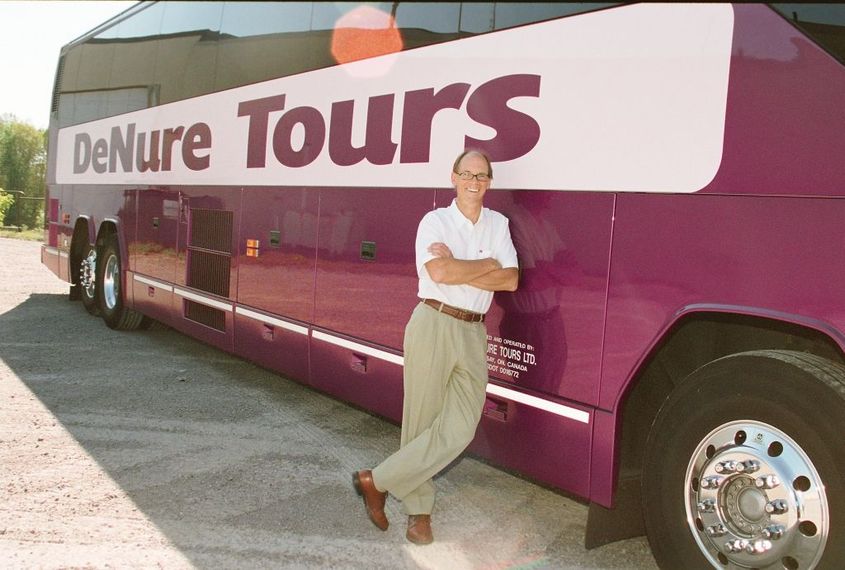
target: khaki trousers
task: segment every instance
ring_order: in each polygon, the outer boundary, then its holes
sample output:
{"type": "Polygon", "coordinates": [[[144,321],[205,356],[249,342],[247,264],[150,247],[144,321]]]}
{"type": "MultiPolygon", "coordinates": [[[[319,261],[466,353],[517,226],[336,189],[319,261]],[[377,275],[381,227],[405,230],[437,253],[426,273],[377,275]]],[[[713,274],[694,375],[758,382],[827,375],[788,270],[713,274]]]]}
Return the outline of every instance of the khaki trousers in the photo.
{"type": "Polygon", "coordinates": [[[400,449],[373,470],[373,480],[379,489],[388,491],[401,500],[406,514],[430,514],[434,506],[435,488],[432,478],[457,457],[472,441],[484,406],[488,376],[486,361],[487,339],[486,328],[483,323],[471,323],[459,320],[421,303],[414,310],[405,330],[404,345],[404,403],[400,449]]]}

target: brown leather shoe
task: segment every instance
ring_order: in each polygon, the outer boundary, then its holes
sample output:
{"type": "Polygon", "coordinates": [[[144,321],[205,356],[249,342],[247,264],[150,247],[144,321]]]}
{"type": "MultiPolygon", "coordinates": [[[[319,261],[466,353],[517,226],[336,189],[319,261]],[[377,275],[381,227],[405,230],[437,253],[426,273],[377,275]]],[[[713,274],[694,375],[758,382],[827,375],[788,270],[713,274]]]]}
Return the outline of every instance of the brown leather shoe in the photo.
{"type": "Polygon", "coordinates": [[[434,541],[431,526],[431,519],[430,515],[424,514],[420,515],[410,515],[408,518],[408,528],[406,534],[406,538],[412,543],[420,545],[427,545],[434,541]]]}
{"type": "Polygon", "coordinates": [[[384,510],[387,496],[387,492],[381,492],[376,488],[372,478],[372,474],[370,470],[363,470],[353,473],[353,484],[357,493],[362,496],[367,513],[373,524],[383,531],[387,531],[389,523],[384,510]]]}

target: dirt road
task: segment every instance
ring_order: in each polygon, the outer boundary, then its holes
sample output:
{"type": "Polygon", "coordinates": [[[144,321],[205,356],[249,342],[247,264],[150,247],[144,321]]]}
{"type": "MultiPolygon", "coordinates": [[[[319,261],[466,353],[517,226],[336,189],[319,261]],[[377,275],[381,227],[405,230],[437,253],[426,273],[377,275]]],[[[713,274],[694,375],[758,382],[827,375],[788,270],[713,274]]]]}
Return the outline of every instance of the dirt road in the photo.
{"type": "Polygon", "coordinates": [[[400,428],[165,328],[129,333],[116,333],[66,298],[66,286],[40,265],[38,243],[0,239],[0,568],[487,568],[654,569],[655,565],[644,539],[629,540],[586,552],[582,546],[587,507],[467,457],[438,479],[440,498],[434,518],[435,544],[421,548],[404,540],[404,523],[397,501],[388,501],[389,530],[384,534],[364,520],[363,508],[350,486],[350,471],[379,461],[397,447],[400,428]]]}

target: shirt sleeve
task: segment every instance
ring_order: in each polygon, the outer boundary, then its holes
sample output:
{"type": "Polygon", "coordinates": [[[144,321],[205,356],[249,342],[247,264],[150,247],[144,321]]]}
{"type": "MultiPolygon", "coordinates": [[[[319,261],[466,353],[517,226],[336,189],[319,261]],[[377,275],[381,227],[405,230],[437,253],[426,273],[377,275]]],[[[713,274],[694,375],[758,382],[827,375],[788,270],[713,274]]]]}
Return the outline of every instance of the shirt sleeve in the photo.
{"type": "Polygon", "coordinates": [[[519,266],[517,253],[510,234],[509,227],[509,221],[505,218],[504,223],[505,225],[502,239],[495,253],[495,258],[501,264],[502,268],[518,268],[519,266]]]}
{"type": "Polygon", "coordinates": [[[434,212],[428,212],[422,219],[418,227],[415,244],[416,260],[418,275],[421,278],[429,279],[430,277],[424,266],[429,261],[437,257],[429,252],[428,248],[433,242],[444,242],[441,226],[434,212]]]}

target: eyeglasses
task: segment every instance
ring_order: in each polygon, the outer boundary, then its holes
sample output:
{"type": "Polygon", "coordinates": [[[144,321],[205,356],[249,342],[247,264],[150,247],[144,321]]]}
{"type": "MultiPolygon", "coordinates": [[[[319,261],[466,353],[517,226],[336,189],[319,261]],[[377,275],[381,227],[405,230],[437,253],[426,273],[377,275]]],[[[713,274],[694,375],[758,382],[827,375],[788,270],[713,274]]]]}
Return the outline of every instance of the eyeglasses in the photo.
{"type": "Polygon", "coordinates": [[[477,181],[482,183],[489,182],[491,178],[488,174],[484,173],[473,174],[467,171],[462,171],[464,172],[456,173],[461,180],[469,181],[475,178],[477,181]]]}

